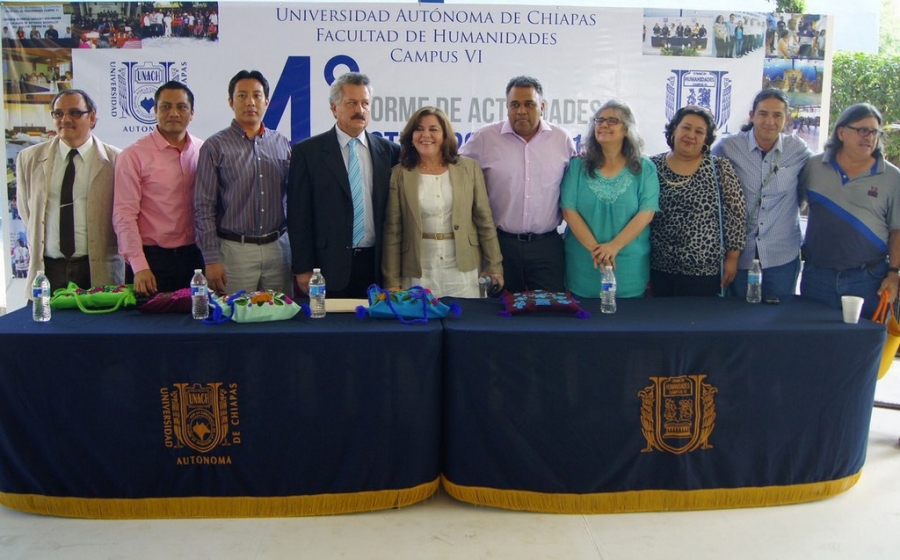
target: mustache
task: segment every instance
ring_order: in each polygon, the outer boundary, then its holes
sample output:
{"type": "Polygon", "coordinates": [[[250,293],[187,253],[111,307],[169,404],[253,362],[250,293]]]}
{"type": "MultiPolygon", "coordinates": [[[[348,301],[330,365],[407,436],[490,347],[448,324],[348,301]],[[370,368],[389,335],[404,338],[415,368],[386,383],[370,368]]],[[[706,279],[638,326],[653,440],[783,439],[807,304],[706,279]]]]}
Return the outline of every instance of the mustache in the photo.
{"type": "Polygon", "coordinates": [[[357,113],[352,116],[352,119],[357,120],[365,120],[366,118],[364,114],[360,113],[357,113]]]}

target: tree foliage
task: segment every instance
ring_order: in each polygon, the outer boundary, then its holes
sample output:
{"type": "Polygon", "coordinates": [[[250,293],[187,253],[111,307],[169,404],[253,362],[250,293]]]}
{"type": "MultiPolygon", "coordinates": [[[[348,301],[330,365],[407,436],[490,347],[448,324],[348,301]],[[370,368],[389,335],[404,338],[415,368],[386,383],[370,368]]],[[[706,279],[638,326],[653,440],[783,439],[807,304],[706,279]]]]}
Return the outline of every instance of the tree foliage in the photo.
{"type": "Polygon", "coordinates": [[[895,32],[900,26],[900,3],[893,0],[882,0],[879,29],[879,54],[900,55],[900,36],[895,32]]]}
{"type": "MultiPolygon", "coordinates": [[[[870,54],[859,52],[839,52],[834,53],[830,110],[830,121],[832,129],[842,111],[854,103],[867,102],[875,106],[882,112],[885,128],[894,123],[900,123],[900,55],[870,54]]],[[[892,131],[885,137],[885,148],[886,156],[893,161],[900,159],[900,132],[892,131]]]]}
{"type": "Polygon", "coordinates": [[[775,13],[790,13],[799,14],[806,13],[806,9],[805,0],[770,0],[770,3],[775,4],[775,13]]]}

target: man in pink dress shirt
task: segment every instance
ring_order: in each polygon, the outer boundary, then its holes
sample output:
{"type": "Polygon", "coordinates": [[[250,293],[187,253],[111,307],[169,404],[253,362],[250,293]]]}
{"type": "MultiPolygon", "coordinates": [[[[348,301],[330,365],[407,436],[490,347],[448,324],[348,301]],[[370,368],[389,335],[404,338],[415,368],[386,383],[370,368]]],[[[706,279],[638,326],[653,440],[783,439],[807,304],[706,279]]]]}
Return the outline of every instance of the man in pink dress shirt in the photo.
{"type": "Polygon", "coordinates": [[[159,291],[166,292],[188,287],[194,270],[203,267],[202,255],[194,241],[193,192],[199,152],[202,141],[186,132],[194,113],[194,97],[189,88],[180,82],[170,81],[159,87],[154,95],[157,126],[153,131],[124,150],[116,162],[113,223],[118,239],[119,252],[134,271],[134,290],[141,295],[151,295],[159,291]]]}
{"type": "Polygon", "coordinates": [[[555,292],[565,290],[564,277],[565,270],[563,241],[557,231],[562,219],[559,207],[560,184],[575,149],[574,141],[567,131],[542,119],[545,107],[542,86],[536,78],[520,76],[511,79],[506,88],[508,119],[479,129],[460,150],[460,154],[477,160],[484,173],[488,194],[503,257],[505,289],[512,292],[541,289],[555,292]]]}

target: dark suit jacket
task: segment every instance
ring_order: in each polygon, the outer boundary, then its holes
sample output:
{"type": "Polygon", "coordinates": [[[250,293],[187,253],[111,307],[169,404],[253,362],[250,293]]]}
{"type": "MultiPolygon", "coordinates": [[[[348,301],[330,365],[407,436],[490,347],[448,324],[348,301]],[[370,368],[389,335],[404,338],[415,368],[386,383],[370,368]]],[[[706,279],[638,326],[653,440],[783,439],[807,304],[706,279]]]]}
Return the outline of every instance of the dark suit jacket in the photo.
{"type": "MultiPolygon", "coordinates": [[[[349,283],[353,252],[352,243],[353,212],[349,180],[335,128],[303,141],[293,146],[287,194],[287,224],[292,253],[292,272],[296,274],[310,272],[315,268],[320,268],[330,290],[343,290],[349,283]]],[[[375,276],[380,285],[383,224],[392,167],[398,163],[400,145],[366,132],[372,161],[374,225],[376,230],[375,251],[375,276]]]]}

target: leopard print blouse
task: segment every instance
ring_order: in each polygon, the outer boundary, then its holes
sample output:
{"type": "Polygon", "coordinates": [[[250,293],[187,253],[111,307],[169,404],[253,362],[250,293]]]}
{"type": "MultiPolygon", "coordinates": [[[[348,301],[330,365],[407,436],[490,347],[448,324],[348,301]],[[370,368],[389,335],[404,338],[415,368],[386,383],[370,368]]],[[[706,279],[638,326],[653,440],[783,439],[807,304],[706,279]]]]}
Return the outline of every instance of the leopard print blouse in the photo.
{"type": "MultiPolygon", "coordinates": [[[[666,163],[666,152],[650,158],[657,167],[660,185],[659,208],[651,224],[651,269],[676,274],[703,276],[714,276],[719,274],[726,250],[722,248],[719,214],[718,189],[709,156],[705,158],[696,172],[690,177],[677,174],[666,163]]],[[[722,190],[722,222],[724,229],[724,242],[727,250],[743,250],[745,243],[745,202],[738,178],[728,159],[713,156],[722,190]]]]}

